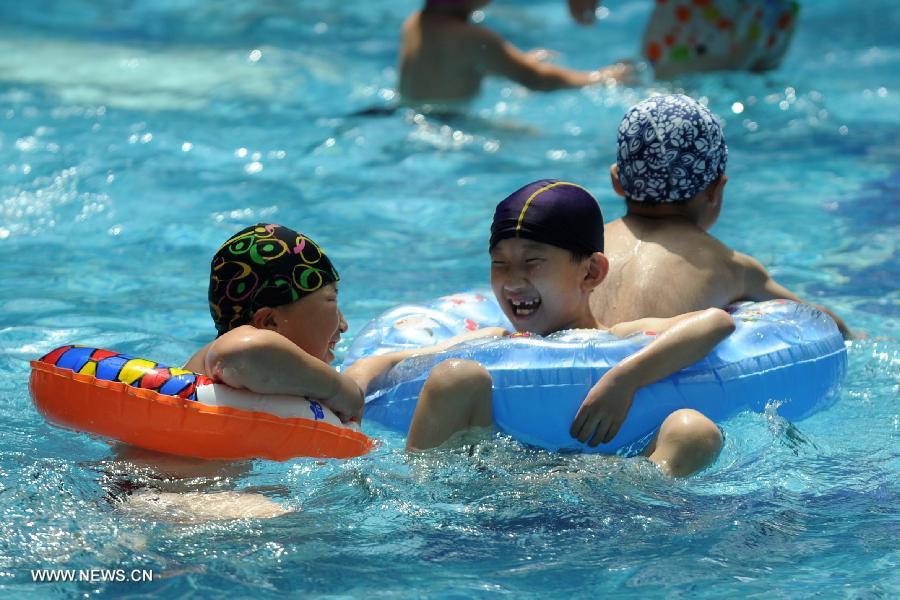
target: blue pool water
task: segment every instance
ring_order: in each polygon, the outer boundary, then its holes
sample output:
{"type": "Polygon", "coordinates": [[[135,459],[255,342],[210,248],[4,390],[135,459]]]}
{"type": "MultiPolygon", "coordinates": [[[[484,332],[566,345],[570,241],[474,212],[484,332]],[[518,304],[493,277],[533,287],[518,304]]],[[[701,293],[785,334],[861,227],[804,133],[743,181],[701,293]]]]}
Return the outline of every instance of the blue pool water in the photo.
{"type": "MultiPolygon", "coordinates": [[[[0,5],[0,446],[0,590],[4,597],[180,594],[279,597],[289,594],[356,596],[686,596],[891,597],[900,594],[900,375],[897,248],[900,230],[900,5],[890,0],[805,2],[795,43],[780,70],[763,75],[733,74],[685,79],[680,85],[724,118],[730,153],[726,204],[715,235],[762,260],[780,281],[807,297],[827,304],[869,337],[849,345],[849,373],[839,402],[807,420],[791,424],[772,414],[743,414],[725,423],[726,447],[712,468],[688,480],[668,481],[643,462],[540,452],[499,437],[464,448],[408,456],[398,435],[366,425],[384,443],[370,456],[347,461],[292,460],[216,467],[176,481],[158,468],[134,465],[103,441],[48,426],[33,408],[27,392],[28,361],[67,341],[100,346],[179,365],[213,334],[205,300],[208,257],[231,232],[256,220],[283,222],[310,234],[326,248],[343,275],[342,304],[351,326],[341,352],[364,323],[395,303],[422,300],[486,283],[486,231],[494,203],[526,181],[546,177],[573,179],[594,190],[609,220],[624,212],[608,183],[616,125],[628,105],[671,84],[537,94],[491,80],[467,117],[353,116],[358,110],[391,104],[398,28],[415,3],[390,0],[223,3],[204,0],[44,0],[0,5]],[[252,491],[291,509],[278,518],[209,520],[182,510],[142,510],[116,500],[131,482],[190,492],[252,491]],[[153,569],[153,583],[34,583],[30,569],[153,569]]],[[[566,64],[586,68],[634,55],[651,0],[610,2],[593,29],[573,26],[561,0],[505,0],[487,9],[484,21],[522,47],[552,47],[566,64]]]]}

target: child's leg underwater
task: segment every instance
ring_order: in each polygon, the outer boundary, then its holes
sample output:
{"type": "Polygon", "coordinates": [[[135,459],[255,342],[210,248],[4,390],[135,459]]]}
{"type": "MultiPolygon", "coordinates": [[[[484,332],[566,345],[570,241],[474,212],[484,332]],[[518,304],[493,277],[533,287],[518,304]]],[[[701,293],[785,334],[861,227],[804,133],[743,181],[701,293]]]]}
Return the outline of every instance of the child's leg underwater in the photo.
{"type": "Polygon", "coordinates": [[[675,411],[666,418],[652,442],[643,453],[667,475],[678,477],[689,475],[703,469],[714,461],[722,447],[723,441],[721,431],[711,420],[698,411],[691,409],[681,409],[675,411]]]}
{"type": "Polygon", "coordinates": [[[483,366],[473,360],[449,359],[438,364],[432,371],[423,388],[410,426],[407,444],[407,449],[427,449],[441,445],[456,433],[474,427],[485,427],[493,424],[491,396],[492,390],[491,376],[483,366]]]}

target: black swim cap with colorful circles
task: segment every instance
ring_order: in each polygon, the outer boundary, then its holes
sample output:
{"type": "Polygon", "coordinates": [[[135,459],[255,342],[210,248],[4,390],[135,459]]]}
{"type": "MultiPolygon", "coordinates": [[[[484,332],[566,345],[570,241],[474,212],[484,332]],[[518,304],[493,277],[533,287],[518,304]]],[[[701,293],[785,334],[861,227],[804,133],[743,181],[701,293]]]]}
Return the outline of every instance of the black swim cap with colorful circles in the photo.
{"type": "Polygon", "coordinates": [[[578,255],[585,255],[604,251],[604,230],[602,213],[596,200],[587,190],[577,184],[555,180],[538,180],[518,189],[497,205],[491,227],[490,248],[506,238],[520,237],[566,249],[578,255]]]}
{"type": "Polygon", "coordinates": [[[291,303],[339,279],[339,275],[328,258],[315,242],[297,231],[275,224],[257,224],[244,229],[233,236],[217,251],[212,260],[209,288],[209,302],[211,314],[220,335],[236,327],[249,323],[254,313],[261,307],[273,307],[291,303]]]}

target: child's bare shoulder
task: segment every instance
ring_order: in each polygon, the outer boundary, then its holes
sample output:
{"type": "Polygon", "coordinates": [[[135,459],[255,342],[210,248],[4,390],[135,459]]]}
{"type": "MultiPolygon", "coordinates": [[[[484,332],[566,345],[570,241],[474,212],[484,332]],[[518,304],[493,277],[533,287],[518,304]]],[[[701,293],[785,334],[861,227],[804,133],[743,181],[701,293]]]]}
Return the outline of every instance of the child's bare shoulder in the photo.
{"type": "MultiPolygon", "coordinates": [[[[427,32],[432,38],[452,38],[458,41],[489,43],[493,45],[503,42],[503,38],[491,30],[478,24],[470,22],[447,18],[442,15],[421,15],[416,25],[423,33],[427,32]]],[[[464,50],[464,48],[457,48],[457,51],[464,50]]]]}
{"type": "Polygon", "coordinates": [[[404,36],[419,29],[421,26],[421,13],[417,11],[410,14],[404,21],[401,27],[401,31],[404,36]]]}
{"type": "Polygon", "coordinates": [[[727,288],[727,281],[732,282],[732,287],[744,279],[748,269],[753,263],[760,264],[755,259],[739,252],[730,247],[715,237],[705,232],[703,236],[697,239],[702,240],[697,246],[699,263],[718,275],[722,278],[720,284],[727,288]]]}
{"type": "Polygon", "coordinates": [[[721,241],[698,226],[681,220],[658,219],[660,220],[631,220],[627,226],[621,222],[618,227],[613,223],[605,229],[611,250],[631,254],[638,252],[652,257],[657,260],[665,260],[665,254],[682,261],[682,256],[691,256],[693,262],[701,262],[707,264],[714,262],[727,263],[733,260],[734,251],[721,241]]]}
{"type": "Polygon", "coordinates": [[[211,352],[216,357],[224,354],[240,352],[257,337],[270,334],[267,330],[260,330],[250,325],[241,325],[221,335],[196,352],[185,364],[183,368],[197,373],[208,374],[207,360],[211,352]]]}
{"type": "Polygon", "coordinates": [[[214,342],[210,342],[195,353],[183,366],[184,369],[197,373],[204,374],[205,370],[205,362],[209,349],[214,342]]]}
{"type": "Polygon", "coordinates": [[[733,268],[738,265],[736,257],[737,252],[716,237],[696,225],[679,223],[660,229],[658,239],[663,242],[666,247],[679,249],[676,253],[691,256],[693,260],[703,262],[708,266],[717,263],[723,266],[729,266],[733,268]]]}
{"type": "Polygon", "coordinates": [[[755,287],[759,285],[763,285],[770,277],[766,267],[758,260],[752,256],[735,251],[733,251],[732,262],[739,271],[742,278],[748,287],[755,287]]]}

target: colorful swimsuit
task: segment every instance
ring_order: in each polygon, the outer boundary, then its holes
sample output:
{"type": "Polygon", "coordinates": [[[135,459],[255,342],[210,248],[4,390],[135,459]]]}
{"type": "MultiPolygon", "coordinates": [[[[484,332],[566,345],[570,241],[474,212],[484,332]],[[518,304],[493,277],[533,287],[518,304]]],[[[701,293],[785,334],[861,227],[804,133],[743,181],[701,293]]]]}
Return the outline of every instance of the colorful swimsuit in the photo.
{"type": "Polygon", "coordinates": [[[659,76],[667,77],[686,72],[722,69],[766,70],[777,66],[790,43],[799,6],[795,0],[658,0],[644,37],[643,52],[659,76]]]}

